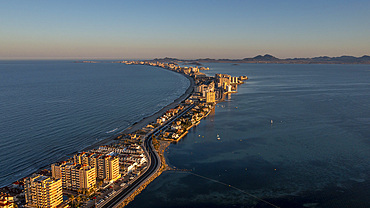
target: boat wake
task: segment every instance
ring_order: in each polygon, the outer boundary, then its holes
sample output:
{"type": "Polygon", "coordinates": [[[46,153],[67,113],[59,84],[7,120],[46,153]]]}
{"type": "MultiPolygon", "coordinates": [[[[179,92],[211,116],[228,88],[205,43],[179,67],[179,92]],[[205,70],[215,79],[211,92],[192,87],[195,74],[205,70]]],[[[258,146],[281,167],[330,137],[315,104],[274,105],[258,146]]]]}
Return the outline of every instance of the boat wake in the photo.
{"type": "Polygon", "coordinates": [[[118,128],[116,128],[110,131],[105,132],[105,133],[109,134],[107,133],[112,133],[118,130],[118,128]]]}

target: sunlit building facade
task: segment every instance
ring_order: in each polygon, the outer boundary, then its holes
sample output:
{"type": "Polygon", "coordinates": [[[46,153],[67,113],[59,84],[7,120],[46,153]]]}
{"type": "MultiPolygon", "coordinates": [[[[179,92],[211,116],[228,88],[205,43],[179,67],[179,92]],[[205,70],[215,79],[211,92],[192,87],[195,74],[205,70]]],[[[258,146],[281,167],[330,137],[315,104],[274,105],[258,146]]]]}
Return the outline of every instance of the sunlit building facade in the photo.
{"type": "Polygon", "coordinates": [[[55,179],[45,176],[36,174],[30,177],[25,180],[25,197],[27,205],[33,207],[52,207],[50,208],[56,207],[63,202],[62,197],[62,179],[55,179]]]}

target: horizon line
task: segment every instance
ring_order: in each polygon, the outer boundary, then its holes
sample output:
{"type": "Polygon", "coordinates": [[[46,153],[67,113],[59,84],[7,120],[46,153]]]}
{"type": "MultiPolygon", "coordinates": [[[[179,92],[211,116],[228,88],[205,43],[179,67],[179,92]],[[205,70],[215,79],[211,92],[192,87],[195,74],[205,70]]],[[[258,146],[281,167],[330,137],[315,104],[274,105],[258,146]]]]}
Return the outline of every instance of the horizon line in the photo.
{"type": "Polygon", "coordinates": [[[370,56],[370,55],[366,54],[365,54],[361,56],[357,56],[344,54],[345,55],[335,56],[321,55],[309,57],[294,57],[280,58],[276,56],[267,53],[263,55],[259,54],[252,57],[236,58],[213,58],[209,57],[201,58],[203,57],[193,58],[180,58],[168,56],[151,58],[134,58],[112,57],[13,57],[9,58],[9,57],[6,58],[0,57],[1,62],[2,61],[22,61],[22,60],[26,61],[49,60],[49,61],[56,60],[74,60],[78,61],[83,60],[147,60],[162,59],[167,58],[183,60],[207,59],[216,59],[214,60],[222,59],[237,60],[241,60],[247,58],[253,58],[258,56],[262,56],[269,55],[279,59],[293,59],[306,58],[327,57],[331,57],[329,58],[340,57],[349,56],[358,58],[366,56],[370,56]]]}

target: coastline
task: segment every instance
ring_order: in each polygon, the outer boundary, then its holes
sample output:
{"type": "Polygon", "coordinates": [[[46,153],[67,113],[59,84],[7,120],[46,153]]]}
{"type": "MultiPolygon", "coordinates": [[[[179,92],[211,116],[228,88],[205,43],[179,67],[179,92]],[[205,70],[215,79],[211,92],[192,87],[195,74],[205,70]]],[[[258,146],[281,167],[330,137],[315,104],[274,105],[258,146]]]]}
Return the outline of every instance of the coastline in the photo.
{"type": "MultiPolygon", "coordinates": [[[[165,171],[169,170],[169,166],[165,157],[164,153],[169,146],[170,146],[171,142],[167,141],[160,141],[158,148],[152,146],[154,150],[158,156],[160,161],[160,165],[157,168],[154,173],[142,182],[128,195],[117,204],[113,207],[124,207],[132,201],[133,201],[135,197],[141,193],[146,187],[148,185],[165,171]]],[[[195,82],[194,78],[186,74],[175,72],[180,74],[186,77],[190,82],[188,89],[178,98],[171,103],[164,107],[160,110],[149,116],[144,118],[113,137],[116,137],[123,134],[129,134],[137,131],[143,128],[149,124],[156,121],[160,117],[167,111],[171,109],[176,108],[182,102],[191,96],[194,90],[195,82]]],[[[105,143],[104,140],[93,145],[88,148],[93,148],[95,145],[102,144],[108,144],[108,142],[114,142],[108,138],[105,143]]],[[[152,143],[152,141],[149,142],[152,143]]]]}
{"type": "MultiPolygon", "coordinates": [[[[171,103],[164,107],[158,111],[148,116],[143,118],[139,121],[134,123],[121,132],[118,133],[96,142],[78,151],[73,152],[66,155],[58,159],[58,161],[66,160],[76,153],[81,152],[87,151],[98,148],[100,146],[104,145],[108,145],[115,141],[114,139],[123,134],[128,134],[136,131],[146,126],[152,122],[162,115],[168,110],[172,108],[174,108],[180,103],[189,97],[192,93],[193,92],[195,83],[194,84],[194,79],[188,75],[180,73],[179,73],[185,77],[189,80],[190,84],[186,91],[179,97],[171,103]]],[[[45,169],[49,169],[50,168],[50,164],[41,167],[35,172],[38,172],[45,169]]],[[[1,187],[0,188],[5,187],[12,184],[15,181],[13,181],[1,187]]],[[[173,73],[177,73],[179,72],[174,72],[170,70],[164,69],[162,69],[173,73]]],[[[30,177],[34,172],[24,176],[26,177],[30,177]]],[[[18,180],[21,179],[20,177],[18,180]]]]}
{"type": "MultiPolygon", "coordinates": [[[[178,73],[185,77],[189,80],[190,84],[188,88],[185,92],[185,93],[171,103],[149,116],[142,118],[140,121],[136,122],[121,132],[117,134],[101,140],[91,145],[80,150],[81,152],[86,151],[97,148],[102,145],[107,145],[114,141],[115,138],[120,135],[132,133],[143,128],[144,127],[153,122],[159,117],[164,114],[167,110],[174,108],[180,103],[189,97],[192,93],[193,92],[195,83],[194,84],[194,79],[188,75],[180,73],[178,73]]],[[[165,69],[164,70],[171,72],[173,72],[169,70],[165,69]]],[[[72,153],[70,154],[76,154],[74,153],[76,152],[72,153]]],[[[175,72],[173,73],[177,73],[179,72],[175,72]]]]}
{"type": "MultiPolygon", "coordinates": [[[[145,117],[143,116],[137,120],[139,122],[131,122],[130,126],[119,132],[116,132],[116,135],[114,136],[113,135],[109,137],[113,142],[114,137],[125,131],[129,131],[129,129],[127,128],[133,127],[138,124],[144,122],[145,119],[152,116],[157,113],[157,110],[153,110],[145,117]],[[154,114],[153,115],[151,114],[154,113],[154,114]],[[156,112],[155,114],[154,112],[156,112]]],[[[182,96],[184,96],[180,94],[184,93],[185,94],[187,90],[185,87],[185,89],[183,88],[182,92],[178,93],[176,97],[169,101],[170,104],[164,107],[161,107],[161,109],[159,111],[163,110],[162,108],[164,108],[171,104],[177,100],[182,96]],[[178,97],[177,99],[175,98],[178,97]]],[[[280,201],[284,201],[285,204],[284,198],[280,200],[280,198],[276,199],[272,198],[267,198],[267,201],[271,202],[275,204],[275,202],[278,202],[278,205],[280,201]]],[[[289,202],[293,202],[293,201],[291,198],[287,197],[286,205],[287,203],[289,206],[289,202]]],[[[165,175],[160,176],[166,179],[168,177],[168,173],[163,174],[165,175]]],[[[143,198],[138,198],[135,200],[139,201],[143,199],[143,198]]],[[[305,199],[306,200],[305,196],[303,198],[302,196],[302,201],[303,203],[305,199]]],[[[168,163],[167,163],[170,167],[175,167],[168,163]]],[[[296,198],[294,200],[301,200],[301,198],[296,198]]],[[[167,156],[166,158],[166,162],[172,162],[167,160],[167,156]]],[[[95,144],[100,142],[101,141],[96,141],[96,143],[95,144]]],[[[149,186],[148,190],[150,191],[151,189],[149,186]]],[[[146,200],[145,194],[144,192],[144,200],[145,198],[146,200]]],[[[181,143],[180,143],[179,145],[185,145],[181,143]]],[[[158,178],[157,180],[163,180],[159,178],[158,178]]],[[[264,203],[261,203],[261,208],[263,204],[264,203]]],[[[149,179],[147,183],[150,183],[149,179]]],[[[182,167],[178,165],[177,165],[175,166],[182,167]]],[[[260,205],[259,203],[257,206],[260,205]]],[[[222,110],[221,107],[220,110],[222,110]]],[[[195,129],[195,130],[199,131],[196,129],[195,129]]],[[[315,194],[317,193],[312,193],[315,194]]],[[[137,204],[132,204],[135,205],[137,204]]],[[[224,103],[223,105],[225,105],[224,103]]],[[[274,123],[276,123],[275,121],[274,123]]],[[[144,125],[143,123],[142,125],[144,125]]],[[[222,138],[224,138],[223,136],[222,138]]],[[[94,145],[93,143],[92,145],[94,145]]],[[[172,149],[171,147],[170,149],[172,149]]],[[[165,172],[165,170],[163,171],[165,172]]],[[[240,110],[240,107],[239,108],[240,110]]],[[[211,115],[212,117],[212,114],[211,115]]],[[[185,140],[186,142],[186,139],[185,140]]],[[[173,150],[172,151],[173,153],[173,150]]]]}
{"type": "MultiPolygon", "coordinates": [[[[171,142],[177,142],[187,134],[189,129],[199,124],[201,119],[207,117],[214,108],[214,104],[223,101],[225,95],[224,88],[217,88],[217,94],[222,93],[222,96],[215,96],[215,78],[217,81],[217,76],[214,78],[209,78],[204,74],[199,72],[199,68],[190,68],[186,67],[182,68],[173,64],[169,64],[145,62],[139,62],[133,64],[151,65],[177,73],[187,78],[190,82],[188,87],[183,94],[166,106],[154,113],[144,118],[112,136],[100,140],[80,150],[75,151],[74,153],[63,156],[61,160],[66,160],[70,161],[71,155],[80,152],[87,152],[93,149],[97,149],[103,145],[113,145],[109,147],[115,148],[121,144],[115,141],[120,139],[124,136],[141,131],[145,132],[144,140],[137,140],[141,143],[136,143],[137,147],[141,146],[145,152],[147,159],[149,156],[149,164],[143,173],[139,172],[135,180],[131,181],[132,177],[129,182],[130,186],[125,188],[118,184],[120,187],[110,188],[119,192],[100,206],[108,207],[114,204],[115,206],[126,205],[131,201],[152,181],[164,171],[172,169],[166,161],[165,152],[171,142]],[[172,133],[171,139],[166,139],[171,132],[167,132],[166,138],[161,137],[165,142],[160,141],[158,147],[158,142],[154,136],[155,131],[161,133],[163,128],[167,129],[169,125],[176,125],[170,127],[178,130],[172,133]],[[165,122],[158,127],[147,132],[147,128],[154,128],[153,126],[147,127],[150,124],[157,123],[158,119],[164,115],[165,122]],[[185,134],[184,132],[177,129],[178,127],[186,129],[185,134]],[[184,119],[182,121],[178,120],[176,124],[171,124],[180,118],[184,119]],[[203,93],[199,95],[200,85],[203,93]],[[180,117],[189,112],[185,118],[180,117]],[[189,121],[192,125],[187,127],[189,121]],[[210,91],[205,91],[208,87],[210,91]],[[195,97],[192,96],[195,91],[195,97]],[[182,110],[178,112],[178,108],[182,110]],[[156,142],[157,145],[152,146],[156,142]]],[[[50,168],[46,166],[39,169],[37,174],[50,174],[50,168]]],[[[232,76],[220,74],[219,77],[226,76],[230,84],[232,76]]],[[[244,83],[238,81],[238,77],[234,77],[237,81],[232,81],[238,84],[244,83]]],[[[107,199],[102,197],[98,204],[107,199]]],[[[140,172],[142,167],[138,166],[140,172]]],[[[121,62],[128,64],[133,63],[121,62]]]]}

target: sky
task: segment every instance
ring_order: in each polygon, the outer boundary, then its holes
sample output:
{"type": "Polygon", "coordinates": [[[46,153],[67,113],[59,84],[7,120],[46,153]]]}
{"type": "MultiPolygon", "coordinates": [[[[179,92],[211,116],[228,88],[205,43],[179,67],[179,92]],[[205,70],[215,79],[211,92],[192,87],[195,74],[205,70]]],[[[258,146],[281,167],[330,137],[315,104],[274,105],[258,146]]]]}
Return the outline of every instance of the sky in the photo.
{"type": "Polygon", "coordinates": [[[240,58],[253,57],[260,54],[270,54],[280,58],[353,55],[357,56],[370,55],[370,1],[350,0],[284,0],[257,0],[253,1],[223,0],[184,0],[180,1],[168,0],[97,1],[67,0],[60,1],[24,0],[0,0],[0,59],[140,59],[146,59],[160,57],[173,57],[186,59],[201,58],[240,58]]]}

